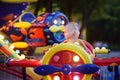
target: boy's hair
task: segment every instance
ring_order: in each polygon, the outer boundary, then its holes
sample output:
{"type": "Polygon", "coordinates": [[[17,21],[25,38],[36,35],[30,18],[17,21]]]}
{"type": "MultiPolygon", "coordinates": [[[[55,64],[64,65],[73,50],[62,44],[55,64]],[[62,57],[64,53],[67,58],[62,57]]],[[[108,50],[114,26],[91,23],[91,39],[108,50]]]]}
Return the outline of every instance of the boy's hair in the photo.
{"type": "Polygon", "coordinates": [[[77,23],[73,22],[70,22],[64,27],[71,32],[74,36],[79,37],[80,32],[79,31],[79,27],[78,29],[79,25],[77,23]]]}

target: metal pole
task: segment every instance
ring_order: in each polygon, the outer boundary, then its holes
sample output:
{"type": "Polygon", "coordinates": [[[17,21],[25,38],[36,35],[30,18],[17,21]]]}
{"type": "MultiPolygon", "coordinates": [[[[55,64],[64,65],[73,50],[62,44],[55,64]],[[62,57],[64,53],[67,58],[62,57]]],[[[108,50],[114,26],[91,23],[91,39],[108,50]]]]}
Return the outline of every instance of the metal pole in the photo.
{"type": "Polygon", "coordinates": [[[23,79],[24,80],[26,80],[26,68],[24,67],[22,67],[23,79]]]}

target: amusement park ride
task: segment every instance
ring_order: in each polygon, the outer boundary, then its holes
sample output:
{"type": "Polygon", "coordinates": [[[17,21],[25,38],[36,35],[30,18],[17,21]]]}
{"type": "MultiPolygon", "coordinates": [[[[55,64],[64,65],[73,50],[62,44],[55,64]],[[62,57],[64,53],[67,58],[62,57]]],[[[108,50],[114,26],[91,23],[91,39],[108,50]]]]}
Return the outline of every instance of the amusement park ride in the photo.
{"type": "Polygon", "coordinates": [[[11,21],[6,25],[2,26],[0,29],[1,30],[0,37],[0,50],[5,56],[9,58],[6,63],[7,67],[12,67],[16,66],[22,68],[23,73],[23,80],[29,80],[31,79],[27,79],[27,75],[33,80],[91,80],[93,76],[93,74],[97,74],[100,68],[100,66],[118,66],[120,63],[120,58],[108,58],[110,59],[102,58],[97,58],[96,59],[95,54],[100,53],[109,53],[109,50],[105,48],[101,49],[93,49],[94,52],[93,55],[88,54],[83,48],[83,47],[77,45],[73,43],[62,43],[65,39],[63,32],[64,28],[65,25],[69,23],[68,19],[67,18],[63,13],[59,12],[48,13],[44,13],[36,17],[31,13],[27,12],[21,14],[17,20],[11,21]],[[51,45],[51,47],[45,51],[41,58],[37,59],[30,59],[24,56],[27,55],[28,57],[28,55],[21,52],[28,50],[27,54],[28,52],[29,54],[29,49],[34,49],[38,47],[47,46],[47,45],[51,45]],[[58,43],[55,45],[53,44],[58,43]],[[7,40],[6,38],[7,35],[7,40]]]}

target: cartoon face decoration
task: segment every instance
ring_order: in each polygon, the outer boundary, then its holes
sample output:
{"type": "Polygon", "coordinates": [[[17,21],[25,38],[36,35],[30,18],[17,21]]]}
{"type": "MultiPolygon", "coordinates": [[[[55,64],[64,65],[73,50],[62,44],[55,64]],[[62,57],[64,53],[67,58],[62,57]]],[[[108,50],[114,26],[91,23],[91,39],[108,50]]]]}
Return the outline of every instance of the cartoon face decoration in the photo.
{"type": "Polygon", "coordinates": [[[65,25],[68,23],[68,19],[63,13],[59,12],[55,12],[51,13],[44,13],[38,16],[32,24],[32,26],[30,30],[28,31],[32,31],[30,33],[32,32],[32,37],[30,37],[30,38],[34,37],[34,39],[36,35],[36,38],[40,38],[45,41],[46,41],[46,45],[47,45],[51,44],[50,45],[55,43],[59,43],[63,41],[64,41],[65,38],[63,34],[64,26],[65,25]],[[39,36],[41,35],[42,33],[42,36],[39,36]],[[39,31],[38,29],[39,27],[39,31]],[[34,36],[33,34],[34,32],[34,36]],[[38,33],[39,35],[37,35],[38,33]]]}
{"type": "MultiPolygon", "coordinates": [[[[11,39],[12,39],[12,41],[24,41],[28,43],[28,44],[32,44],[29,46],[37,46],[35,45],[39,46],[51,45],[55,43],[59,43],[63,41],[64,41],[65,38],[63,34],[64,26],[65,25],[68,23],[68,19],[64,14],[60,12],[46,13],[42,14],[37,17],[36,17],[32,14],[28,12],[21,14],[18,21],[15,22],[11,25],[9,30],[7,31],[2,31],[6,34],[9,34],[11,39]],[[13,40],[14,38],[16,40],[13,40]],[[12,33],[11,32],[12,29],[12,33]],[[33,43],[34,45],[32,45],[33,43]],[[12,35],[12,38],[11,36],[12,35]],[[39,42],[39,45],[38,44],[39,42]]],[[[8,24],[6,27],[7,28],[9,28],[8,24]]]]}
{"type": "Polygon", "coordinates": [[[48,44],[58,43],[62,42],[65,38],[63,34],[64,26],[68,23],[68,19],[63,13],[57,12],[52,13],[48,14],[44,22],[45,25],[46,23],[46,28],[45,26],[44,31],[47,41],[48,44]]]}

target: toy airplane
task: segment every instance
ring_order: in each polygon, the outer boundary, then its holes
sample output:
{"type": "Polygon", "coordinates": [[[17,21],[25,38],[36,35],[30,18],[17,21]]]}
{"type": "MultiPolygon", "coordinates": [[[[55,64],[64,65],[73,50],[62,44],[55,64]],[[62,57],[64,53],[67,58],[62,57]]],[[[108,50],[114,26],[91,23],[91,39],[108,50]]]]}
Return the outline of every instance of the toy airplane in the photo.
{"type": "MultiPolygon", "coordinates": [[[[92,74],[96,73],[99,69],[99,66],[110,65],[114,63],[116,63],[118,66],[120,62],[119,59],[119,58],[114,59],[113,61],[109,59],[108,60],[102,59],[97,60],[94,56],[94,58],[91,58],[90,56],[82,47],[72,43],[61,43],[57,45],[50,48],[43,56],[40,60],[36,59],[28,59],[24,57],[20,56],[14,52],[15,53],[11,52],[11,48],[5,44],[3,39],[1,36],[0,41],[1,45],[0,50],[7,55],[8,54],[5,52],[9,52],[9,54],[13,55],[14,58],[7,61],[7,65],[12,67],[15,66],[27,68],[28,67],[32,67],[34,71],[34,78],[37,74],[43,77],[39,77],[39,80],[40,79],[47,80],[45,79],[52,80],[61,79],[66,80],[64,79],[71,80],[90,80],[92,78],[92,74]]],[[[107,49],[97,49],[99,50],[94,50],[95,52],[100,53],[107,53],[110,51],[107,49]]],[[[10,57],[9,55],[8,57],[10,57]]],[[[36,79],[37,80],[38,78],[36,79]]]]}

